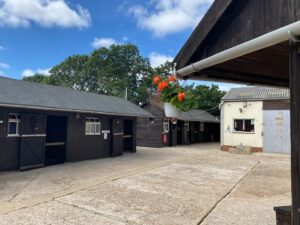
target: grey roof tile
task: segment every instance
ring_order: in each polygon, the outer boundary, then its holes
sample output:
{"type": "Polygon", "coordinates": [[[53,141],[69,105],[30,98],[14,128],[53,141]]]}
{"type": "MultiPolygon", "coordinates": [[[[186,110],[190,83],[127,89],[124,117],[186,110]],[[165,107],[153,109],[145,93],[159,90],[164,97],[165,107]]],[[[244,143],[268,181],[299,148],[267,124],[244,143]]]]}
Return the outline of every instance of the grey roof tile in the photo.
{"type": "Polygon", "coordinates": [[[201,110],[192,110],[189,112],[183,112],[181,116],[178,118],[179,120],[190,121],[210,122],[213,123],[220,123],[219,119],[218,119],[212,115],[205,111],[201,110]]]}
{"type": "Polygon", "coordinates": [[[152,115],[131,102],[121,98],[116,97],[85,92],[57,86],[47,85],[11,79],[10,78],[0,77],[0,105],[14,106],[19,107],[32,107],[36,108],[69,111],[87,112],[129,116],[140,116],[151,117],[152,115]]]}

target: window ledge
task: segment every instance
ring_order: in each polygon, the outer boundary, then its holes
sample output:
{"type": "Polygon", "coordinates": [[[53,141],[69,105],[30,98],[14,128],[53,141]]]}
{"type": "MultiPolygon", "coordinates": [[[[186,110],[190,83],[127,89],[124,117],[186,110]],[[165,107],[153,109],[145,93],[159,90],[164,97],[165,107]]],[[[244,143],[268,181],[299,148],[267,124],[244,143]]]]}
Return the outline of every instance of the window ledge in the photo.
{"type": "Polygon", "coordinates": [[[22,137],[19,135],[7,135],[7,137],[22,137]]]}
{"type": "Polygon", "coordinates": [[[231,133],[242,134],[255,134],[255,132],[251,132],[239,131],[234,131],[231,133]]]}

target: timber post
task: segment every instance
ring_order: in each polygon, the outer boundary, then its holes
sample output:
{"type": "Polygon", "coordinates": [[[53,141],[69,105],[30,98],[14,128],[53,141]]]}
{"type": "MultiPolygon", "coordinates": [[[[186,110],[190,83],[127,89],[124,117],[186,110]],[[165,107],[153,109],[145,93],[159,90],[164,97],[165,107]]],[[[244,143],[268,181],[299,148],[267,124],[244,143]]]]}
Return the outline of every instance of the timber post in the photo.
{"type": "Polygon", "coordinates": [[[300,225],[300,165],[299,167],[300,159],[300,42],[292,38],[290,40],[290,81],[291,103],[291,165],[292,187],[292,203],[293,207],[292,212],[292,217],[293,225],[300,225]]]}

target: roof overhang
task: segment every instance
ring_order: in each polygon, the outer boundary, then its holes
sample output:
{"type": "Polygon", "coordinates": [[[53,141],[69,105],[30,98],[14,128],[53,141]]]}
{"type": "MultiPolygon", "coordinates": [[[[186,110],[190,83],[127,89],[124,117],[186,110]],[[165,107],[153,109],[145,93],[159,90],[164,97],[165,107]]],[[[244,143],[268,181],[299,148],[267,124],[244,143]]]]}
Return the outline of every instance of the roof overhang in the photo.
{"type": "Polygon", "coordinates": [[[288,76],[289,72],[289,39],[293,39],[296,35],[300,35],[300,21],[288,25],[236,46],[211,56],[178,70],[176,73],[179,78],[188,79],[194,79],[216,81],[244,83],[252,85],[255,84],[261,84],[275,86],[289,86],[289,80],[288,76]]]}

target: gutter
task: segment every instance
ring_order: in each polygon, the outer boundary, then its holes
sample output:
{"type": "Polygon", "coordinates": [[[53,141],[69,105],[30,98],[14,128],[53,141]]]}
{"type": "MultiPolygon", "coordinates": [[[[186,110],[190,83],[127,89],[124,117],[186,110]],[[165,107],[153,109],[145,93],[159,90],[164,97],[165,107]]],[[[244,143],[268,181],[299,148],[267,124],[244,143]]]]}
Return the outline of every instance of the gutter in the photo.
{"type": "Polygon", "coordinates": [[[242,56],[265,48],[281,43],[290,39],[295,40],[297,35],[300,35],[300,21],[291,24],[273,31],[251,40],[242,44],[236,46],[207,58],[199,61],[183,68],[177,71],[176,74],[179,78],[182,77],[188,76],[193,73],[222,63],[242,56]]]}

